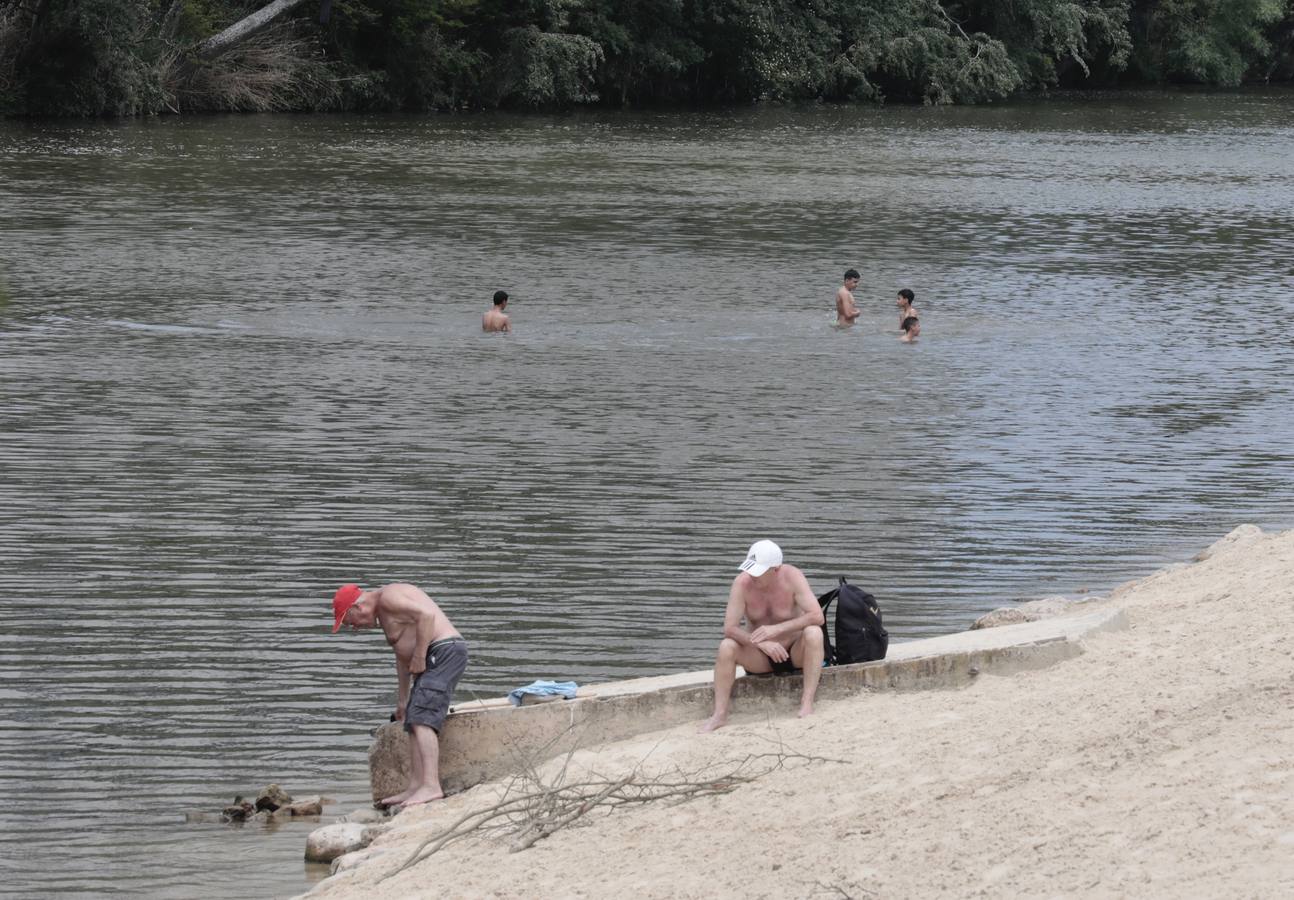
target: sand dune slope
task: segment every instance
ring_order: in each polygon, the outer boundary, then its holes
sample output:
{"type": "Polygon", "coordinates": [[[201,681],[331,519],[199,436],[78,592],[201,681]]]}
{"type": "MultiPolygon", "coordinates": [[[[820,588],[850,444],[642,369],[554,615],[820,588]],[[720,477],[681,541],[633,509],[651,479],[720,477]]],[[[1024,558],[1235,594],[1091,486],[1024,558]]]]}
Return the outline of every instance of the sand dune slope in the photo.
{"type": "Polygon", "coordinates": [[[591,814],[526,851],[510,854],[502,834],[473,836],[378,884],[418,842],[467,811],[497,800],[500,786],[481,786],[434,807],[407,811],[375,845],[373,860],[325,881],[310,896],[487,897],[754,897],[1055,896],[1294,897],[1294,532],[1267,535],[1244,526],[1202,554],[1206,559],[1125,585],[1103,602],[1124,608],[1132,626],[1088,638],[1084,655],[1044,670],[981,679],[960,690],[870,694],[822,705],[810,719],[742,720],[710,736],[682,728],[579,753],[575,766],[613,777],[634,770],[691,774],[778,747],[842,761],[789,765],[719,796],[591,814]]]}

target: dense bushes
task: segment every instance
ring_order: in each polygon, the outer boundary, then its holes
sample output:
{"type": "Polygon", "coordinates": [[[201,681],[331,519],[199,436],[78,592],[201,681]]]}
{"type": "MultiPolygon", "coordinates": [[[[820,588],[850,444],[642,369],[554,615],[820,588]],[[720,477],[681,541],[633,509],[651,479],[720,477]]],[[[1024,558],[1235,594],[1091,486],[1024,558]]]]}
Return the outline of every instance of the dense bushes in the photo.
{"type": "Polygon", "coordinates": [[[260,7],[265,0],[0,0],[0,107],[9,113],[115,115],[201,109],[421,109],[738,102],[761,99],[973,103],[1051,87],[1181,83],[1224,85],[1294,77],[1294,0],[776,0],[333,0],[327,24],[320,24],[317,0],[303,2],[255,36],[211,58],[195,52],[202,40],[260,7]]]}

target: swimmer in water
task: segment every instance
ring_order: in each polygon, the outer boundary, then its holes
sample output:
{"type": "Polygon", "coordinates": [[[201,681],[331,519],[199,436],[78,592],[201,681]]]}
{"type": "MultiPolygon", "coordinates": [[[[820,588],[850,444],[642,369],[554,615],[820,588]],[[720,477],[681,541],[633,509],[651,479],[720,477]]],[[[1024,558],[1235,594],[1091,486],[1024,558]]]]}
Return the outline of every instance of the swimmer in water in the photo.
{"type": "Polygon", "coordinates": [[[915,294],[909,289],[905,288],[898,291],[896,303],[899,309],[899,319],[900,329],[903,329],[903,322],[910,317],[919,317],[919,314],[914,305],[915,294]]]}
{"type": "Polygon", "coordinates": [[[493,308],[484,313],[482,321],[482,329],[486,332],[497,332],[510,333],[510,319],[505,313],[509,298],[507,293],[501,290],[495,293],[493,297],[493,308]]]}
{"type": "Polygon", "coordinates": [[[858,286],[860,279],[859,273],[851,268],[844,273],[843,285],[837,290],[835,299],[837,319],[835,324],[837,328],[845,328],[853,326],[860,314],[852,293],[858,286]]]}
{"type": "Polygon", "coordinates": [[[904,334],[899,338],[900,342],[911,343],[915,342],[919,336],[920,330],[919,319],[914,315],[905,319],[902,323],[902,327],[904,334]]]}

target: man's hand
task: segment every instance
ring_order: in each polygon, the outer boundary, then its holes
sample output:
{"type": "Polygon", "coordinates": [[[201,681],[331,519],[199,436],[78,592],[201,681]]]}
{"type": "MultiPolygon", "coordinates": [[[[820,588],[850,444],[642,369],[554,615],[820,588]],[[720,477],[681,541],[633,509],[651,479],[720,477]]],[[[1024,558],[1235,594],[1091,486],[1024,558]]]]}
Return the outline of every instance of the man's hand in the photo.
{"type": "Polygon", "coordinates": [[[773,640],[768,640],[761,642],[757,642],[754,646],[776,663],[785,662],[789,657],[789,653],[787,649],[779,643],[773,640]]]}
{"type": "Polygon", "coordinates": [[[415,656],[408,661],[408,670],[410,674],[417,675],[423,673],[426,668],[426,661],[425,656],[415,656]]]}
{"type": "Polygon", "coordinates": [[[776,641],[781,635],[783,629],[777,625],[765,625],[757,627],[751,634],[751,639],[753,643],[757,645],[770,641],[776,641]]]}
{"type": "Polygon", "coordinates": [[[404,720],[406,711],[406,707],[405,704],[398,704],[394,714],[394,721],[400,722],[404,720]]]}

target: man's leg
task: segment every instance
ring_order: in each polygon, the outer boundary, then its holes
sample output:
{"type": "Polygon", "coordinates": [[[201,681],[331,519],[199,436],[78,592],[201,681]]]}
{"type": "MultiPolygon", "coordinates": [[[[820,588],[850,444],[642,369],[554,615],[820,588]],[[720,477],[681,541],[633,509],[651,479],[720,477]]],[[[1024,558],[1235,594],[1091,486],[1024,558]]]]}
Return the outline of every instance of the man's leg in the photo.
{"type": "Polygon", "coordinates": [[[744,647],[731,638],[724,638],[719,646],[714,671],[714,688],[715,704],[712,716],[699,727],[698,731],[702,733],[713,731],[723,726],[727,721],[732,689],[736,676],[736,667],[739,662],[747,672],[764,672],[771,671],[771,661],[760,651],[751,647],[744,647]]]}
{"type": "Polygon", "coordinates": [[[417,740],[413,732],[407,732],[406,739],[410,762],[409,773],[405,790],[397,794],[382,799],[378,802],[378,806],[385,807],[402,804],[420,788],[423,777],[422,760],[418,751],[417,740]]]}
{"type": "Polygon", "coordinates": [[[448,714],[454,687],[466,668],[468,660],[466,644],[462,640],[429,647],[427,660],[428,668],[419,678],[412,689],[406,715],[411,731],[410,760],[411,772],[416,773],[418,781],[416,788],[401,804],[405,808],[441,799],[444,794],[439,778],[439,743],[438,730],[443,724],[448,714]]]}
{"type": "Polygon", "coordinates": [[[799,717],[806,717],[812,713],[814,700],[820,677],[825,651],[823,629],[817,626],[808,626],[803,631],[799,639],[792,645],[790,653],[792,662],[803,671],[803,691],[799,717]]]}
{"type": "Polygon", "coordinates": [[[405,807],[416,805],[440,799],[444,796],[438,776],[438,763],[439,757],[438,736],[435,730],[428,726],[414,724],[411,736],[411,769],[419,773],[419,782],[417,788],[401,803],[405,807]]]}

